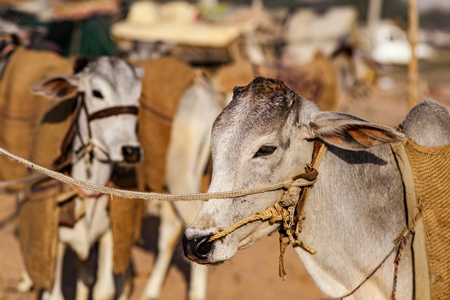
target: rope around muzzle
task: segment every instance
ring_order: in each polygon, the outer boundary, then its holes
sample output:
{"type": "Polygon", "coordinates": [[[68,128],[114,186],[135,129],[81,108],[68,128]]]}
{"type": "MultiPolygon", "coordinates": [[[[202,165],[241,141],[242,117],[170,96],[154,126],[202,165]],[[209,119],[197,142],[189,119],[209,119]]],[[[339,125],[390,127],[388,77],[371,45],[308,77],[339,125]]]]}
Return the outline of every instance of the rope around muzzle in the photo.
{"type": "Polygon", "coordinates": [[[318,173],[317,169],[326,151],[327,147],[323,142],[316,140],[314,144],[314,148],[311,163],[305,167],[305,172],[300,173],[289,179],[294,181],[289,186],[284,188],[284,192],[280,201],[262,211],[248,217],[234,224],[230,227],[224,230],[218,232],[209,238],[208,243],[212,242],[224,237],[239,228],[249,223],[257,221],[269,221],[270,225],[281,221],[282,223],[278,230],[279,234],[280,251],[279,260],[279,275],[284,281],[287,275],[284,265],[284,253],[290,243],[293,247],[298,246],[312,255],[317,252],[308,246],[301,240],[299,236],[302,230],[302,224],[305,218],[304,208],[310,190],[317,179],[318,173]]]}
{"type": "Polygon", "coordinates": [[[299,199],[298,199],[303,187],[310,187],[316,182],[318,173],[316,170],[311,167],[307,167],[307,172],[303,172],[288,179],[285,183],[290,182],[284,186],[285,191],[281,201],[275,203],[274,206],[268,207],[264,210],[248,217],[236,223],[230,227],[213,235],[209,238],[208,243],[224,237],[239,228],[249,223],[254,222],[259,220],[264,221],[269,221],[270,224],[280,221],[284,221],[288,227],[293,225],[288,222],[292,222],[293,212],[290,212],[288,208],[297,204],[299,199]],[[313,174],[308,176],[307,174],[313,174]]]}

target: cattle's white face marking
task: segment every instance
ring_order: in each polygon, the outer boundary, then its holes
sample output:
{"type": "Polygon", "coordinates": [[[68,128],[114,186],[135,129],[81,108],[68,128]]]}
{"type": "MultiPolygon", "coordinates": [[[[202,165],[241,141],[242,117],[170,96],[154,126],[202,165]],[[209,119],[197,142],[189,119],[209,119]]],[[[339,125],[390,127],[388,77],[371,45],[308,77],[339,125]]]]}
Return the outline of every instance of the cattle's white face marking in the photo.
{"type": "MultiPolygon", "coordinates": [[[[212,138],[213,174],[209,192],[236,190],[262,186],[283,181],[292,173],[302,171],[311,158],[313,149],[312,139],[319,138],[332,145],[351,150],[361,150],[388,141],[398,141],[404,137],[392,129],[368,123],[355,117],[339,113],[322,112],[311,102],[299,96],[280,81],[260,77],[252,81],[248,86],[235,88],[232,102],[226,107],[216,120],[213,127],[212,138]]],[[[185,252],[188,258],[199,263],[214,264],[222,262],[232,257],[238,249],[247,247],[278,229],[279,225],[260,221],[247,224],[221,239],[210,243],[206,242],[212,234],[228,228],[235,223],[272,205],[280,199],[282,191],[276,191],[232,199],[210,200],[204,203],[195,221],[185,232],[184,241],[185,252]]]]}
{"type": "MultiPolygon", "coordinates": [[[[138,101],[141,93],[141,84],[140,79],[143,74],[141,69],[133,67],[124,61],[111,57],[102,57],[90,63],[77,75],[78,79],[78,92],[85,95],[86,106],[88,114],[92,115],[100,111],[113,107],[138,107],[139,103],[138,101]]],[[[127,156],[140,148],[136,133],[137,116],[129,113],[122,113],[90,121],[91,133],[91,138],[94,145],[95,156],[103,160],[107,159],[104,154],[109,153],[109,159],[116,162],[123,162],[128,160],[127,156]]],[[[88,135],[87,128],[85,127],[82,133],[83,142],[87,143],[88,135]]],[[[80,120],[83,125],[87,123],[80,120]]]]}

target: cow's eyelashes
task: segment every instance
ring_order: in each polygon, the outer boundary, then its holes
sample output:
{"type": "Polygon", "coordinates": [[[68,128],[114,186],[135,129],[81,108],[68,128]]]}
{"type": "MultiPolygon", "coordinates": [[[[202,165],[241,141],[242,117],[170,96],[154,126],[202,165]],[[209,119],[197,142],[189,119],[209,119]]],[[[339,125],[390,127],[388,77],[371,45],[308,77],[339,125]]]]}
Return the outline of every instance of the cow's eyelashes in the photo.
{"type": "Polygon", "coordinates": [[[261,157],[263,156],[267,156],[273,154],[277,148],[276,146],[261,146],[258,151],[254,154],[253,158],[261,157]]]}
{"type": "Polygon", "coordinates": [[[92,93],[93,96],[100,99],[104,99],[103,94],[98,90],[93,90],[92,93]]]}

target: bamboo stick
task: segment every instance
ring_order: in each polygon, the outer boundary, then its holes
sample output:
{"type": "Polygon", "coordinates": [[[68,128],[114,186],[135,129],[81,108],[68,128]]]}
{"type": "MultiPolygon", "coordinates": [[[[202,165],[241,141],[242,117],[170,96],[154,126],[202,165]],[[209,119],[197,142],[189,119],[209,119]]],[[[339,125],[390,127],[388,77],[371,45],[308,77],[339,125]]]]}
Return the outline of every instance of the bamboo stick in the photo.
{"type": "Polygon", "coordinates": [[[411,48],[411,55],[409,64],[408,75],[408,105],[410,109],[419,102],[419,83],[418,64],[416,55],[415,50],[417,43],[418,28],[419,24],[417,8],[416,4],[416,0],[409,0],[409,41],[411,48]]]}

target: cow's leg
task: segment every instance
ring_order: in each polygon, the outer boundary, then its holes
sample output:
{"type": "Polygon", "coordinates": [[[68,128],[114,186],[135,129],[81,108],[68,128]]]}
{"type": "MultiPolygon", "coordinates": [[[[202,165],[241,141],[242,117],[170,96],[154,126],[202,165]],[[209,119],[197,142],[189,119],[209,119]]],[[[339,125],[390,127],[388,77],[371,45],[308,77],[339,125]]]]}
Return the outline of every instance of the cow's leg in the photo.
{"type": "MultiPolygon", "coordinates": [[[[31,290],[33,286],[33,282],[26,269],[25,266],[22,266],[21,271],[21,280],[16,287],[19,292],[27,292],[31,290]]],[[[17,205],[20,206],[25,198],[23,189],[22,191],[21,189],[17,194],[17,205]]]]}
{"type": "MultiPolygon", "coordinates": [[[[210,154],[210,133],[212,124],[219,110],[217,104],[214,99],[209,90],[205,89],[206,85],[194,85],[183,94],[177,113],[172,126],[171,138],[166,167],[166,180],[169,192],[175,194],[192,193],[196,193],[200,191],[201,179],[204,171],[207,165],[210,154]]],[[[207,277],[207,266],[192,265],[191,272],[191,278],[189,290],[189,299],[194,300],[205,299],[206,295],[207,277]]],[[[184,224],[191,224],[194,220],[202,202],[174,202],[173,204],[178,215],[184,224]]]]}
{"type": "Polygon", "coordinates": [[[101,300],[108,299],[113,299],[115,292],[115,288],[113,272],[113,240],[112,229],[109,229],[100,237],[99,242],[98,264],[97,275],[97,280],[93,292],[93,299],[97,299],[101,300]]]}
{"type": "Polygon", "coordinates": [[[127,300],[132,291],[132,281],[133,279],[130,270],[126,270],[126,271],[119,275],[120,276],[119,281],[119,283],[117,289],[120,293],[118,297],[118,300],[127,300]]]}
{"type": "Polygon", "coordinates": [[[21,281],[19,282],[17,286],[17,290],[20,292],[27,292],[31,290],[33,286],[33,284],[32,280],[29,275],[25,267],[23,266],[21,270],[21,281]]]}
{"type": "Polygon", "coordinates": [[[149,279],[141,296],[141,299],[145,300],[158,298],[171,260],[179,237],[182,229],[182,225],[175,213],[172,206],[167,202],[163,202],[161,208],[161,214],[159,230],[158,247],[158,254],[155,261],[150,278],[149,279]]]}
{"type": "MultiPolygon", "coordinates": [[[[93,278],[91,269],[89,265],[89,260],[90,244],[88,236],[88,223],[85,216],[78,219],[73,228],[62,226],[59,227],[58,232],[59,241],[66,243],[74,252],[77,258],[77,271],[76,294],[76,300],[85,300],[89,298],[90,284],[93,278]]],[[[78,198],[74,200],[75,202],[75,215],[78,216],[82,215],[84,210],[84,201],[78,198]]]]}
{"type": "Polygon", "coordinates": [[[201,265],[195,263],[191,263],[191,278],[189,290],[189,300],[201,300],[206,299],[207,279],[207,266],[201,265]]]}
{"type": "Polygon", "coordinates": [[[66,244],[65,244],[60,241],[58,241],[57,248],[55,266],[55,272],[54,276],[53,285],[51,291],[45,291],[42,296],[42,300],[57,300],[64,299],[62,291],[62,282],[63,260],[66,247],[66,244]]]}
{"type": "Polygon", "coordinates": [[[77,258],[77,271],[76,294],[76,300],[87,300],[89,297],[90,288],[90,284],[88,284],[92,281],[93,277],[92,269],[90,265],[89,259],[83,260],[79,260],[81,259],[77,258]]]}

